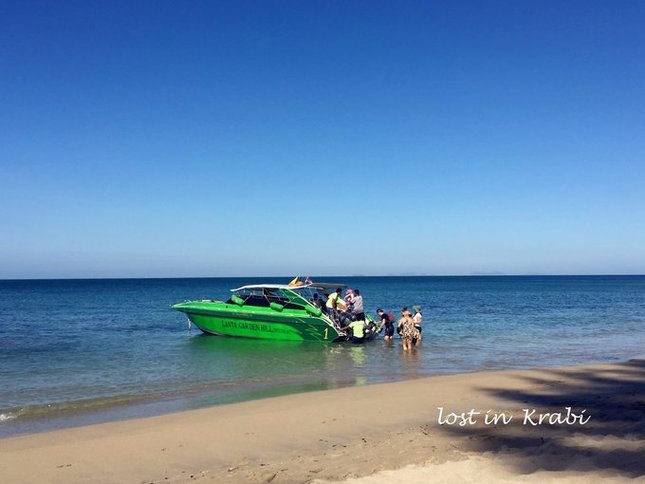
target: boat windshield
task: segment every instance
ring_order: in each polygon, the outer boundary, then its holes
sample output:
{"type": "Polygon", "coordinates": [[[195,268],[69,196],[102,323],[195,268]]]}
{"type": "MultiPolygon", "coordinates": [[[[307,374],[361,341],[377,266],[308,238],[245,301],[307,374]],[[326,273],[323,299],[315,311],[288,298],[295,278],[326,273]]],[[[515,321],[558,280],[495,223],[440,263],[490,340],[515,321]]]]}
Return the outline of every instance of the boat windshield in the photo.
{"type": "Polygon", "coordinates": [[[328,289],[311,286],[303,288],[299,288],[296,292],[303,298],[311,302],[315,300],[315,298],[321,298],[325,303],[327,299],[332,291],[328,290],[328,289]]]}
{"type": "MultiPolygon", "coordinates": [[[[245,287],[234,291],[234,295],[244,300],[244,306],[269,307],[271,303],[276,303],[281,305],[288,309],[304,309],[304,305],[295,294],[278,287],[245,287]]],[[[232,303],[232,298],[226,302],[232,303]]]]}

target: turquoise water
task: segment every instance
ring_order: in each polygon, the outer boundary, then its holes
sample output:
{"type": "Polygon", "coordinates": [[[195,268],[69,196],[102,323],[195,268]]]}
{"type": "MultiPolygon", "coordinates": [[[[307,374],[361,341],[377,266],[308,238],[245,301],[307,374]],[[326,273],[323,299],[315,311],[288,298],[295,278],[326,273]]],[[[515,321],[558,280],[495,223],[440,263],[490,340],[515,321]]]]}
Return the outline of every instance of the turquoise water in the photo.
{"type": "Polygon", "coordinates": [[[539,367],[622,360],[642,354],[645,341],[645,276],[568,277],[385,277],[333,279],[361,289],[368,312],[380,307],[390,311],[417,304],[424,306],[424,343],[412,354],[402,354],[399,340],[389,345],[380,340],[356,348],[347,344],[326,345],[223,338],[203,335],[195,328],[189,333],[185,316],[168,308],[174,303],[189,299],[226,298],[230,288],[253,282],[285,282],[272,279],[173,279],[0,281],[0,436],[123,418],[136,417],[288,393],[398,380],[428,375],[494,369],[539,367]]]}

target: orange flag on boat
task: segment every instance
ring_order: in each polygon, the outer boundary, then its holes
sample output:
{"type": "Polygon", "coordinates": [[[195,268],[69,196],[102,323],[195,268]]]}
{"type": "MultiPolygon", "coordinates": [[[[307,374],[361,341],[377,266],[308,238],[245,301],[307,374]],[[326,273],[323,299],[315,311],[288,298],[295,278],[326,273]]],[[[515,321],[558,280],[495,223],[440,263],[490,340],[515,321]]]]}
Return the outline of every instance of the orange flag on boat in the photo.
{"type": "Polygon", "coordinates": [[[289,282],[288,286],[300,286],[303,284],[302,281],[299,281],[299,276],[297,276],[289,282]]]}

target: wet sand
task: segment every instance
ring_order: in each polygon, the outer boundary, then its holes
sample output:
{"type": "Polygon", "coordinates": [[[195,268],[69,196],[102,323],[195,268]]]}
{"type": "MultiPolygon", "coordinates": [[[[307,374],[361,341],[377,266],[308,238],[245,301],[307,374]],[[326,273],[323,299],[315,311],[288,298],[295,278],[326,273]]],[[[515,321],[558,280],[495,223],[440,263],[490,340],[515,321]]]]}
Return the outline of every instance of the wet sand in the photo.
{"type": "Polygon", "coordinates": [[[488,372],[433,377],[393,383],[298,394],[152,417],[0,439],[0,472],[2,483],[46,482],[65,483],[90,482],[200,482],[262,483],[347,481],[359,483],[470,482],[501,481],[614,482],[645,479],[645,362],[642,358],[624,363],[518,371],[488,372]]]}

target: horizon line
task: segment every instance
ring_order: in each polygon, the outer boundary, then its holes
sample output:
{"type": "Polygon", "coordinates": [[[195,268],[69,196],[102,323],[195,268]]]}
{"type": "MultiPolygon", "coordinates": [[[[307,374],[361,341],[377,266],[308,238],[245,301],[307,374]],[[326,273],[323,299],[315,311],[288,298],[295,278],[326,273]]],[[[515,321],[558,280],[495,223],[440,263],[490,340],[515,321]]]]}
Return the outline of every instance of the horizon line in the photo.
{"type": "MultiPolygon", "coordinates": [[[[313,279],[318,278],[388,278],[411,277],[499,277],[640,277],[645,276],[645,273],[618,273],[574,274],[520,273],[515,274],[493,273],[449,274],[416,274],[405,273],[401,274],[369,275],[360,274],[324,276],[305,276],[313,279]]],[[[0,281],[84,281],[109,280],[155,280],[178,279],[247,279],[252,278],[265,279],[270,278],[283,279],[292,279],[296,276],[291,275],[279,276],[256,275],[252,276],[164,276],[142,277],[134,276],[130,277],[126,276],[122,277],[49,277],[27,278],[0,278],[0,281]]]]}

